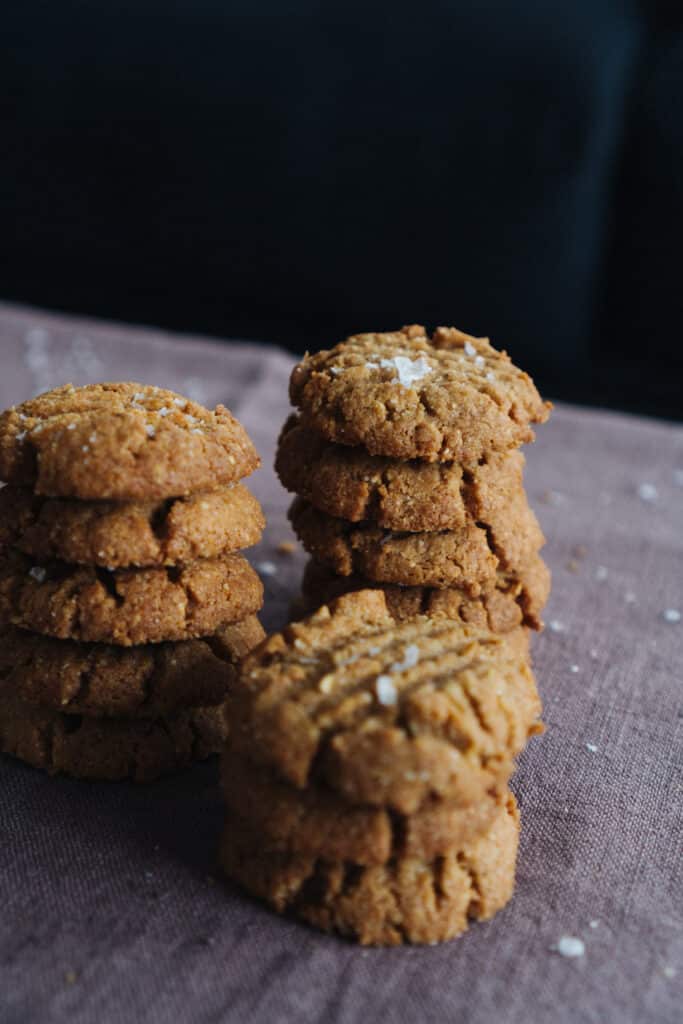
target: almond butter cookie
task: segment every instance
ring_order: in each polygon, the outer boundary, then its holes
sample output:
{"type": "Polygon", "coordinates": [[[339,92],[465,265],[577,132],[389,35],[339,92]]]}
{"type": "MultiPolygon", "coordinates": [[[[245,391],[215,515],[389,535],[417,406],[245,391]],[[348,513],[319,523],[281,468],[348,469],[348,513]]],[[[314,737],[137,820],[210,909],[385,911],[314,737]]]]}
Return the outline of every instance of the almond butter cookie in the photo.
{"type": "Polygon", "coordinates": [[[461,806],[471,805],[508,780],[515,757],[539,726],[540,703],[527,658],[515,655],[498,637],[447,619],[415,618],[398,624],[389,614],[382,592],[368,590],[346,595],[264,642],[243,661],[231,706],[231,746],[236,752],[272,769],[288,784],[303,788],[315,782],[327,785],[349,803],[391,808],[402,814],[413,814],[430,798],[440,798],[461,806]]]}
{"type": "Polygon", "coordinates": [[[486,339],[472,337],[454,328],[437,328],[430,338],[422,326],[411,326],[395,332],[358,334],[328,350],[305,356],[292,373],[289,392],[293,404],[301,410],[305,424],[332,442],[365,447],[372,454],[404,459],[457,462],[472,466],[490,451],[507,451],[533,439],[531,424],[547,420],[550,407],[540,397],[530,377],[511,363],[506,353],[495,350],[486,339]]]}
{"type": "Polygon", "coordinates": [[[183,640],[210,635],[223,626],[258,612],[262,604],[263,587],[256,573],[241,555],[226,555],[221,558],[201,560],[179,568],[125,569],[110,571],[95,567],[74,567],[57,561],[37,566],[28,556],[9,550],[0,557],[0,623],[16,625],[34,632],[65,639],[127,646],[173,640],[183,640]]]}
{"type": "Polygon", "coordinates": [[[385,530],[368,522],[354,523],[321,511],[302,498],[295,498],[288,513],[290,521],[305,550],[340,575],[358,573],[375,582],[438,587],[467,586],[474,596],[493,583],[497,571],[519,571],[536,555],[544,539],[523,492],[519,508],[510,507],[508,516],[496,498],[492,498],[488,510],[491,523],[470,519],[457,529],[415,533],[385,530]]]}
{"type": "Polygon", "coordinates": [[[357,575],[340,576],[314,559],[309,560],[304,571],[302,586],[306,606],[310,612],[344,593],[370,588],[383,590],[390,613],[399,621],[422,614],[431,617],[441,616],[458,620],[475,627],[502,634],[507,633],[521,626],[537,630],[542,628],[541,614],[549,596],[550,586],[550,572],[540,556],[535,556],[519,574],[496,572],[495,586],[473,598],[464,587],[436,588],[378,584],[357,575]]]}
{"type": "Polygon", "coordinates": [[[363,449],[331,443],[303,426],[300,417],[293,416],[287,421],[279,440],[275,468],[284,486],[327,514],[354,522],[366,521],[393,531],[419,532],[460,529],[473,521],[496,527],[501,536],[501,548],[510,547],[515,543],[509,531],[522,536],[517,546],[539,550],[544,537],[526,499],[523,486],[524,457],[520,451],[489,455],[482,463],[468,470],[457,463],[428,463],[418,460],[405,461],[370,455],[363,449]]]}
{"type": "Polygon", "coordinates": [[[3,694],[0,698],[0,750],[51,774],[62,773],[84,779],[150,781],[219,752],[224,742],[227,729],[222,707],[197,708],[154,719],[101,718],[85,717],[40,709],[3,694]]]}
{"type": "Polygon", "coordinates": [[[67,384],[5,411],[0,417],[0,480],[31,487],[38,494],[87,500],[152,501],[204,491],[234,482],[251,473],[259,464],[259,458],[245,430],[224,406],[209,410],[173,392],[139,383],[105,383],[76,387],[67,384]]]}
{"type": "Polygon", "coordinates": [[[221,848],[221,863],[228,876],[281,913],[289,912],[323,931],[339,933],[364,945],[396,945],[406,942],[431,944],[456,937],[467,929],[470,919],[488,920],[510,900],[513,892],[519,832],[519,815],[512,793],[505,794],[487,831],[434,859],[400,856],[382,865],[363,866],[351,861],[333,861],[300,854],[289,854],[268,847],[260,833],[239,817],[229,814],[221,848]]]}
{"type": "Polygon", "coordinates": [[[87,644],[41,636],[11,626],[0,629],[0,695],[13,696],[25,703],[39,708],[97,717],[134,717],[155,718],[192,707],[223,704],[234,681],[241,658],[265,637],[257,616],[251,616],[241,622],[222,628],[214,637],[125,648],[107,644],[87,644]]]}
{"type": "Polygon", "coordinates": [[[0,547],[15,546],[39,562],[56,559],[71,563],[115,568],[179,565],[203,558],[213,558],[252,546],[259,542],[265,523],[260,504],[245,486],[237,484],[206,493],[148,503],[83,501],[35,496],[29,489],[10,485],[0,489],[0,547]]]}

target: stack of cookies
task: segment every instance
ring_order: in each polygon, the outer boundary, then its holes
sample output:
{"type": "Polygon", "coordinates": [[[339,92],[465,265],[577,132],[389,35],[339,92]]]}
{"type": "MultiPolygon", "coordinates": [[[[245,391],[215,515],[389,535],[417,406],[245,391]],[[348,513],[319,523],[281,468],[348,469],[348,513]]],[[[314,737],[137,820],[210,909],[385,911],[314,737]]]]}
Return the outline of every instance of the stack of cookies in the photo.
{"type": "Polygon", "coordinates": [[[238,550],[258,542],[265,522],[258,502],[239,481],[257,467],[259,458],[244,429],[222,405],[211,411],[173,392],[129,382],[74,387],[67,384],[0,415],[0,478],[9,484],[0,490],[0,750],[48,770],[89,778],[148,780],[220,749],[225,735],[223,705],[240,659],[264,637],[257,616],[262,604],[262,583],[238,550]]]}
{"type": "Polygon", "coordinates": [[[412,325],[397,332],[355,335],[330,350],[305,357],[292,374],[290,395],[299,412],[284,425],[275,466],[284,486],[298,495],[289,511],[292,524],[304,547],[313,556],[304,573],[303,591],[310,609],[343,592],[369,586],[383,588],[389,608],[398,620],[417,614],[442,615],[503,634],[524,648],[528,630],[541,628],[540,613],[549,593],[549,573],[538,552],[545,541],[522,486],[524,461],[518,446],[533,439],[531,424],[547,419],[549,406],[542,401],[531,379],[485,339],[471,337],[453,328],[438,328],[430,338],[422,327],[412,325]]]}
{"type": "Polygon", "coordinates": [[[517,806],[507,787],[514,759],[538,725],[540,703],[527,657],[499,637],[447,618],[416,617],[397,622],[387,608],[384,594],[375,588],[347,594],[267,640],[245,659],[230,702],[230,732],[222,766],[222,780],[228,811],[220,858],[227,875],[280,912],[289,911],[321,929],[338,932],[365,944],[436,943],[461,933],[470,919],[488,919],[507,902],[513,891],[519,824],[517,806]]]}

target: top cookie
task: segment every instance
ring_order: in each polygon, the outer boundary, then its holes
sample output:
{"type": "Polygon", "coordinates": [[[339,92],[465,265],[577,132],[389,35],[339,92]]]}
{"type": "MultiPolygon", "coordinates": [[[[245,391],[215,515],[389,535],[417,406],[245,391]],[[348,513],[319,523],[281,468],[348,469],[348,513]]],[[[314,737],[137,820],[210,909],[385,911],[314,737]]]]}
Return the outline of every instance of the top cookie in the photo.
{"type": "Polygon", "coordinates": [[[259,464],[259,458],[246,431],[222,404],[212,411],[168,390],[135,383],[105,383],[78,387],[65,385],[7,410],[0,417],[0,480],[30,486],[40,495],[85,499],[158,500],[211,489],[233,482],[251,473],[259,464]]]}
{"type": "Polygon", "coordinates": [[[415,618],[399,623],[391,619],[382,593],[366,590],[343,596],[302,622],[294,623],[256,648],[243,662],[230,716],[232,748],[257,762],[271,766],[282,779],[301,789],[316,781],[329,786],[350,803],[389,807],[409,815],[436,796],[466,807],[509,778],[513,759],[535,729],[541,705],[526,657],[516,654],[498,638],[447,619],[415,618]]]}
{"type": "Polygon", "coordinates": [[[430,339],[422,326],[411,326],[395,332],[355,335],[329,350],[306,356],[294,369],[290,383],[290,399],[301,410],[305,423],[330,440],[349,445],[362,445],[372,454],[405,459],[418,458],[430,461],[455,461],[472,466],[488,451],[505,451],[534,439],[530,424],[547,420],[550,406],[540,398],[531,378],[512,364],[506,353],[495,350],[486,339],[472,337],[454,328],[437,328],[430,339]]]}

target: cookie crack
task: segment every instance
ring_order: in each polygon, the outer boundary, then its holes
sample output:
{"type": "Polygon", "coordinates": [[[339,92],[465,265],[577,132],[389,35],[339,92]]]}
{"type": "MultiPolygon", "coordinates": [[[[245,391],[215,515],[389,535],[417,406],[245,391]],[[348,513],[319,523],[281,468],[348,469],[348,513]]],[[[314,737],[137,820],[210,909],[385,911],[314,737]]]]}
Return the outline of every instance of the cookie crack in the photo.
{"type": "Polygon", "coordinates": [[[460,851],[455,855],[458,865],[466,875],[470,886],[471,894],[466,910],[466,916],[471,919],[479,917],[483,903],[483,896],[475,867],[471,863],[465,852],[460,851]]]}

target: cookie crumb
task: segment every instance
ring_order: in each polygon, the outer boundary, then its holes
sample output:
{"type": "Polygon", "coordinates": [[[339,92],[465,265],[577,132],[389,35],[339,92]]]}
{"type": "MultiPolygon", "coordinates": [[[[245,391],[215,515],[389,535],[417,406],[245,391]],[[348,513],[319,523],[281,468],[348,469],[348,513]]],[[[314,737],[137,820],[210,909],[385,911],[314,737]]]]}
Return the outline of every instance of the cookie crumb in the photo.
{"type": "Polygon", "coordinates": [[[272,576],[276,575],[278,570],[276,565],[271,561],[265,561],[257,563],[256,567],[258,572],[262,575],[267,576],[272,576]]]}
{"type": "Polygon", "coordinates": [[[296,544],[292,541],[281,541],[278,545],[276,550],[279,554],[288,555],[294,553],[296,549],[296,544]]]}
{"type": "Polygon", "coordinates": [[[397,700],[397,692],[394,684],[389,675],[379,675],[376,680],[376,691],[378,702],[384,706],[396,705],[397,700]]]}
{"type": "Polygon", "coordinates": [[[663,613],[663,617],[666,622],[672,624],[679,623],[681,620],[681,613],[678,609],[672,608],[666,608],[663,613]]]}
{"type": "Polygon", "coordinates": [[[76,983],[77,979],[77,973],[73,970],[69,970],[65,972],[64,979],[68,985],[72,985],[76,983]]]}
{"type": "Polygon", "coordinates": [[[644,482],[639,485],[638,490],[638,494],[641,500],[647,502],[655,502],[658,498],[658,490],[652,483],[644,482]]]}
{"type": "Polygon", "coordinates": [[[579,570],[579,562],[575,559],[571,558],[566,564],[566,568],[568,572],[577,573],[579,570]]]}
{"type": "Polygon", "coordinates": [[[556,948],[557,952],[564,957],[571,958],[578,958],[584,956],[585,952],[585,944],[581,939],[569,936],[562,936],[559,941],[556,948]]]}
{"type": "Polygon", "coordinates": [[[43,583],[47,576],[47,572],[45,568],[39,566],[35,566],[29,569],[28,574],[31,577],[39,583],[43,583]]]}
{"type": "Polygon", "coordinates": [[[598,751],[598,747],[594,744],[590,743],[586,743],[586,747],[588,751],[592,753],[596,753],[598,751]]]}

